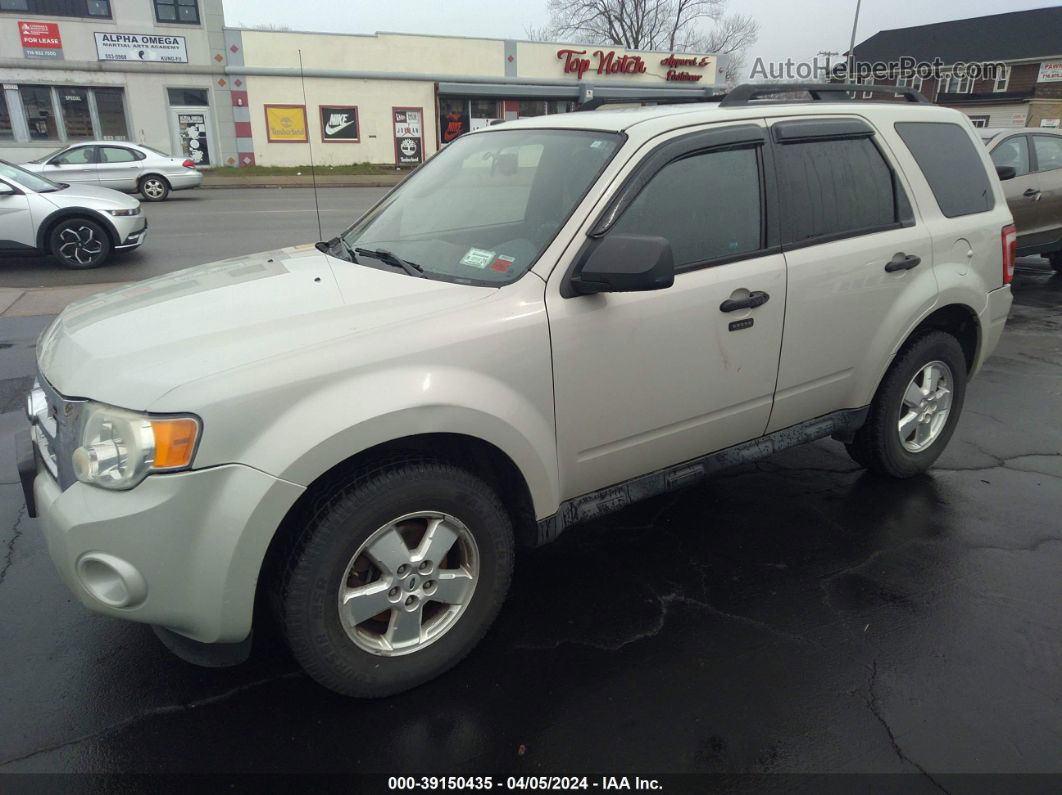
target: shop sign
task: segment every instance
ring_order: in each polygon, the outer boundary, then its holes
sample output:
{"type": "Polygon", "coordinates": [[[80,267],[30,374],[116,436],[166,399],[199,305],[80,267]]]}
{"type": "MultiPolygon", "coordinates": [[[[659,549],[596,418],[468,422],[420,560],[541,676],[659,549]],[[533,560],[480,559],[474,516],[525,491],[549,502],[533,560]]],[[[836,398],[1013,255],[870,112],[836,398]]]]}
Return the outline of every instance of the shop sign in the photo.
{"type": "Polygon", "coordinates": [[[620,55],[614,50],[606,51],[598,50],[589,55],[587,50],[562,49],[557,51],[556,58],[564,61],[563,70],[565,74],[574,73],[580,81],[592,67],[597,75],[627,74],[641,74],[647,72],[647,66],[640,56],[620,55]]]}
{"type": "Polygon", "coordinates": [[[1040,65],[1039,73],[1037,82],[1057,82],[1062,81],[1062,61],[1055,61],[1051,62],[1042,62],[1040,65]]]}
{"type": "Polygon", "coordinates": [[[113,33],[95,32],[95,38],[98,60],[103,61],[132,61],[182,63],[188,63],[185,37],[172,35],[113,33]]]}
{"type": "Polygon", "coordinates": [[[292,142],[299,143],[308,142],[305,106],[299,105],[266,105],[264,108],[267,130],[267,141],[272,142],[292,142]]]}
{"type": "Polygon", "coordinates": [[[421,108],[392,108],[396,164],[420,164],[423,160],[423,133],[422,126],[423,112],[421,108]]]}
{"type": "Polygon", "coordinates": [[[343,106],[332,105],[328,106],[320,106],[322,141],[326,142],[356,143],[360,141],[358,117],[358,111],[356,106],[343,106]]]}
{"type": "Polygon", "coordinates": [[[660,65],[667,67],[665,77],[666,81],[697,82],[703,78],[704,74],[695,74],[685,70],[681,67],[689,67],[699,69],[703,69],[708,66],[711,60],[710,56],[678,56],[672,54],[661,60],[660,65]]]}
{"type": "Polygon", "coordinates": [[[1056,118],[1050,119],[1040,119],[1040,128],[1049,128],[1056,129],[1060,127],[1060,119],[1056,118]]]}
{"type": "Polygon", "coordinates": [[[18,24],[24,58],[47,59],[63,59],[62,41],[58,23],[19,20],[18,24]]]}

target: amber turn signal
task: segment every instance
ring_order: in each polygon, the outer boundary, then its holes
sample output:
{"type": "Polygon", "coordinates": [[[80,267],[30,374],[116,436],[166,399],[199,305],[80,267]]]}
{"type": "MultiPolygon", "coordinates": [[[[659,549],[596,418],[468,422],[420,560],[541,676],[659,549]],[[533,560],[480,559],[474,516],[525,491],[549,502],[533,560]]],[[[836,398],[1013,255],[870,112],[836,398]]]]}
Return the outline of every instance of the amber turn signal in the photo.
{"type": "Polygon", "coordinates": [[[190,464],[194,452],[199,431],[199,425],[196,420],[188,418],[179,418],[175,419],[152,419],[151,424],[155,442],[155,451],[153,469],[171,469],[185,467],[190,464]]]}

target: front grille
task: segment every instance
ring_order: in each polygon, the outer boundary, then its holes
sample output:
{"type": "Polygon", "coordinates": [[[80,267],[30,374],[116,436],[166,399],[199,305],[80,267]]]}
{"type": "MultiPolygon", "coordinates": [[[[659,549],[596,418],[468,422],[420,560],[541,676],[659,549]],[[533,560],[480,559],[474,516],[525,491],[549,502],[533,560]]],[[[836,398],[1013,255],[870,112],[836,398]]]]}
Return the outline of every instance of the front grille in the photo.
{"type": "Polygon", "coordinates": [[[80,422],[80,413],[86,401],[80,400],[70,400],[59,394],[43,376],[39,375],[27,400],[27,412],[31,427],[31,436],[39,452],[45,467],[65,491],[76,479],[72,469],[70,454],[77,444],[76,436],[80,422]]]}

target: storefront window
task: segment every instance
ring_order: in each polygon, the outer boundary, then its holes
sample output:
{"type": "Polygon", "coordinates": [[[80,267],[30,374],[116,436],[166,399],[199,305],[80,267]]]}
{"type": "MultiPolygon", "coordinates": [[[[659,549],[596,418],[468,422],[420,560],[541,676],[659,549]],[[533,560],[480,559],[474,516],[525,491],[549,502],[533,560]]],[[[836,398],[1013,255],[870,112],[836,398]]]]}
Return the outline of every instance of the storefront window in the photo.
{"type": "Polygon", "coordinates": [[[573,101],[563,100],[552,100],[548,102],[550,114],[573,112],[577,104],[573,101]]]}
{"type": "Polygon", "coordinates": [[[521,118],[539,116],[546,114],[546,102],[542,100],[521,100],[517,103],[518,107],[518,117],[521,118]]]}
{"type": "Polygon", "coordinates": [[[57,140],[59,136],[56,120],[52,103],[52,95],[51,88],[46,86],[20,86],[20,94],[29,130],[31,140],[36,141],[57,140]]]}
{"type": "Polygon", "coordinates": [[[5,94],[6,92],[0,89],[0,139],[13,139],[13,131],[11,123],[10,114],[8,110],[5,94]]]}
{"type": "Polygon", "coordinates": [[[205,89],[168,88],[169,105],[174,106],[209,106],[207,92],[205,89]]]}
{"type": "Polygon", "coordinates": [[[0,12],[18,12],[54,16],[77,17],[110,18],[111,14],[110,4],[109,0],[0,0],[0,12]]]}
{"type": "Polygon", "coordinates": [[[94,90],[97,111],[97,115],[100,126],[98,138],[102,140],[125,140],[129,137],[124,110],[123,93],[121,89],[108,89],[98,88],[94,90]]]}
{"type": "Polygon", "coordinates": [[[468,110],[468,100],[463,98],[453,98],[441,97],[439,101],[440,115],[440,144],[448,144],[470,129],[468,110]]]}
{"type": "Polygon", "coordinates": [[[68,140],[89,140],[94,138],[91,114],[89,110],[87,90],[75,88],[59,87],[58,91],[60,106],[68,140]]]}
{"type": "Polygon", "coordinates": [[[496,119],[501,117],[498,105],[498,101],[493,99],[474,99],[470,101],[471,109],[471,117],[474,119],[496,119]]]}

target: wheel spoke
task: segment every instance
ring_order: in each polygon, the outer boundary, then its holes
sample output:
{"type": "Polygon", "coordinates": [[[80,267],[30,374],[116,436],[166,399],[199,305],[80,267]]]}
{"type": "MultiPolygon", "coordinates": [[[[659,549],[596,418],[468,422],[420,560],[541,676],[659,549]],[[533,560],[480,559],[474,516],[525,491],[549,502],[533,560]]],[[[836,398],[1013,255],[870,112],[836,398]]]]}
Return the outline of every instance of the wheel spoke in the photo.
{"type": "Polygon", "coordinates": [[[925,396],[922,390],[912,381],[908,386],[905,392],[903,400],[904,405],[916,410],[925,396]]]}
{"type": "Polygon", "coordinates": [[[927,442],[931,434],[932,423],[924,422],[926,423],[918,423],[914,440],[916,444],[923,445],[927,442]]]}
{"type": "Polygon", "coordinates": [[[455,531],[448,526],[443,518],[437,518],[430,521],[427,529],[413,557],[414,561],[427,560],[437,563],[441,562],[450,550],[457,538],[455,531]]]}
{"type": "Polygon", "coordinates": [[[427,597],[431,600],[447,604],[464,604],[468,599],[473,587],[473,577],[463,569],[446,569],[437,571],[435,590],[427,597]]]}
{"type": "Polygon", "coordinates": [[[422,617],[422,609],[419,604],[416,610],[410,611],[400,608],[392,611],[390,621],[384,639],[393,648],[419,642],[420,638],[422,617]]]}
{"type": "Polygon", "coordinates": [[[910,412],[900,419],[898,427],[901,439],[908,440],[913,432],[919,424],[918,419],[919,415],[915,412],[910,412]]]}
{"type": "Polygon", "coordinates": [[[398,531],[392,527],[389,531],[383,534],[366,549],[366,553],[373,562],[381,569],[390,574],[396,574],[398,567],[409,562],[410,558],[410,551],[398,531]]]}
{"type": "Polygon", "coordinates": [[[937,386],[940,376],[940,370],[934,365],[930,364],[925,367],[923,371],[923,380],[922,389],[925,395],[930,395],[936,392],[937,386]]]}
{"type": "Polygon", "coordinates": [[[349,588],[343,595],[343,608],[350,626],[354,626],[393,607],[388,597],[389,583],[385,581],[378,581],[356,588],[349,588]]]}
{"type": "Polygon", "coordinates": [[[952,403],[952,393],[949,389],[943,388],[938,390],[937,395],[937,413],[949,411],[952,403]]]}

